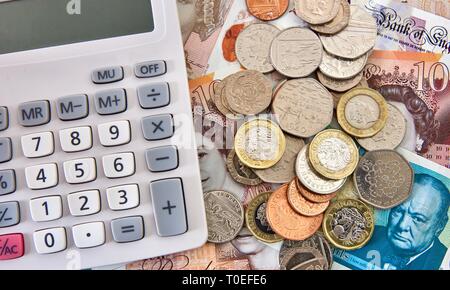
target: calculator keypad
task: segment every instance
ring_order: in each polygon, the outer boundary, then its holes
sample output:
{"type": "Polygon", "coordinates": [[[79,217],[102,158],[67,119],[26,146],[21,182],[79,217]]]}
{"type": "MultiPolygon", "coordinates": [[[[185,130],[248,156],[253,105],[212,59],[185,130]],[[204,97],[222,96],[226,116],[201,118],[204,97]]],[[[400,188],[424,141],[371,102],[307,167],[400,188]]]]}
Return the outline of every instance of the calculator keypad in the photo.
{"type": "Polygon", "coordinates": [[[164,147],[160,147],[146,150],[145,152],[147,165],[149,170],[153,172],[163,172],[173,170],[177,168],[179,164],[178,151],[176,146],[166,146],[164,147]]]}
{"type": "Polygon", "coordinates": [[[20,214],[19,203],[17,202],[7,202],[3,203],[0,203],[0,228],[4,228],[9,227],[16,225],[20,222],[20,214]]]}
{"type": "Polygon", "coordinates": [[[114,89],[112,90],[103,91],[96,93],[95,98],[95,106],[96,110],[99,115],[111,115],[118,114],[124,112],[127,108],[127,95],[125,89],[114,89]]]}
{"type": "Polygon", "coordinates": [[[131,217],[116,219],[111,222],[112,233],[114,241],[121,243],[127,243],[136,241],[141,240],[144,236],[144,227],[143,218],[139,216],[131,217]]]}
{"type": "Polygon", "coordinates": [[[98,125],[98,131],[100,142],[103,146],[108,147],[118,146],[122,145],[127,144],[131,141],[131,129],[129,121],[119,121],[113,122],[98,125]]]}
{"type": "Polygon", "coordinates": [[[88,99],[88,95],[73,95],[71,96],[62,97],[57,100],[56,107],[57,114],[60,120],[65,121],[70,121],[82,119],[88,116],[89,112],[88,99]]]}
{"type": "Polygon", "coordinates": [[[19,107],[19,122],[22,126],[27,127],[31,127],[43,125],[49,123],[51,118],[50,109],[50,105],[48,101],[45,100],[41,101],[35,101],[21,104],[19,107]]]}
{"type": "Polygon", "coordinates": [[[41,132],[43,133],[38,133],[26,135],[21,137],[22,150],[25,156],[29,158],[36,158],[48,156],[53,154],[55,148],[54,141],[54,137],[52,132],[41,132]]]}
{"type": "Polygon", "coordinates": [[[165,83],[158,83],[156,84],[146,85],[138,88],[137,92],[139,100],[140,106],[145,109],[154,109],[164,107],[170,104],[170,93],[169,84],[165,83]]]}
{"type": "Polygon", "coordinates": [[[121,153],[117,154],[108,155],[103,157],[103,161],[104,173],[106,177],[113,179],[118,178],[122,178],[130,176],[135,173],[135,159],[133,153],[121,153]]]}
{"type": "Polygon", "coordinates": [[[81,184],[90,182],[94,181],[97,177],[96,160],[93,158],[84,158],[82,159],[78,159],[64,162],[63,164],[65,177],[67,183],[72,184],[81,184]]]}
{"type": "Polygon", "coordinates": [[[168,114],[163,115],[151,116],[142,119],[142,126],[144,138],[149,141],[156,141],[171,138],[174,134],[174,123],[172,115],[168,114]]]}
{"type": "Polygon", "coordinates": [[[140,197],[139,188],[137,184],[131,184],[129,185],[125,185],[108,188],[106,192],[109,208],[114,211],[121,211],[130,209],[138,207],[140,202],[140,197]]]}
{"type": "Polygon", "coordinates": [[[62,150],[69,153],[74,152],[79,152],[84,151],[89,149],[93,147],[92,133],[92,129],[88,125],[84,127],[80,127],[65,129],[60,131],[60,141],[62,150]]]}
{"type": "Polygon", "coordinates": [[[148,62],[140,63],[135,66],[135,73],[136,77],[141,78],[150,78],[160,76],[166,74],[167,70],[166,62],[164,61],[150,61],[148,62]]]}
{"type": "Polygon", "coordinates": [[[106,84],[116,82],[123,80],[124,76],[124,72],[122,67],[118,66],[112,66],[114,67],[110,67],[98,69],[92,72],[92,81],[96,84],[106,84]]]}
{"type": "Polygon", "coordinates": [[[101,205],[100,192],[97,190],[92,190],[88,191],[85,191],[74,193],[68,195],[68,203],[70,211],[73,216],[85,216],[92,215],[98,213],[101,209],[101,205]]]}
{"type": "Polygon", "coordinates": [[[30,210],[33,221],[38,222],[45,222],[57,220],[63,217],[63,213],[62,200],[61,196],[49,196],[45,197],[37,198],[30,200],[30,210]]]}
{"type": "Polygon", "coordinates": [[[7,195],[15,192],[16,190],[16,178],[15,171],[13,170],[2,170],[4,171],[0,171],[0,196],[7,195]]]}
{"type": "Polygon", "coordinates": [[[1,139],[0,137],[0,163],[4,163],[10,161],[12,158],[12,146],[11,139],[2,137],[1,139]]]}
{"type": "Polygon", "coordinates": [[[33,235],[33,238],[36,250],[40,254],[50,254],[59,252],[64,251],[67,247],[67,237],[65,228],[60,227],[58,228],[54,228],[36,231],[33,235]]]}
{"type": "Polygon", "coordinates": [[[8,109],[5,107],[0,107],[0,131],[3,131],[7,129],[9,125],[9,116],[8,109]]]}
{"type": "Polygon", "coordinates": [[[22,234],[7,234],[5,235],[0,235],[0,261],[3,260],[11,260],[19,258],[23,256],[25,252],[24,243],[24,238],[22,234]]]}
{"type": "Polygon", "coordinates": [[[103,245],[106,241],[105,226],[103,222],[93,222],[91,223],[87,223],[73,226],[72,230],[75,246],[81,249],[97,247],[103,245]]]}

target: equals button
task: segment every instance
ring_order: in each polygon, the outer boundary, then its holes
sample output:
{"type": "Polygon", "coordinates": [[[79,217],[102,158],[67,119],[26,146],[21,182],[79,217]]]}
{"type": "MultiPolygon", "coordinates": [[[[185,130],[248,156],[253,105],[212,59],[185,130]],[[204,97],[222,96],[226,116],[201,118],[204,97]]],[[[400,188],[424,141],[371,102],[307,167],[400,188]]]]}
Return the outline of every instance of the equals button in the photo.
{"type": "Polygon", "coordinates": [[[112,232],[114,241],[121,243],[125,243],[132,242],[140,240],[144,237],[144,227],[143,218],[140,216],[131,217],[116,219],[111,222],[112,232]]]}

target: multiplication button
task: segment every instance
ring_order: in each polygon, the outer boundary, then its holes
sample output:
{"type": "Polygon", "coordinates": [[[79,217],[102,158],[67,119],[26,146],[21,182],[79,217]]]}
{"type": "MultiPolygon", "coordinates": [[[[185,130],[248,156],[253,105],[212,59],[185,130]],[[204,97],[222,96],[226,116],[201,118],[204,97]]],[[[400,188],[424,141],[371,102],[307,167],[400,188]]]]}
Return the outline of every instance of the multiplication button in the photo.
{"type": "Polygon", "coordinates": [[[15,192],[16,190],[16,180],[15,171],[13,170],[3,170],[5,171],[0,171],[0,196],[5,195],[7,195],[15,192]]]}
{"type": "Polygon", "coordinates": [[[159,83],[153,84],[143,86],[138,88],[137,90],[140,106],[145,109],[152,109],[164,107],[170,104],[170,91],[168,83],[159,83]]]}
{"type": "Polygon", "coordinates": [[[172,137],[174,134],[174,123],[172,115],[168,114],[160,115],[147,117],[142,120],[142,126],[144,138],[149,141],[154,141],[166,139],[172,137]]]}
{"type": "Polygon", "coordinates": [[[0,107],[0,131],[3,131],[7,129],[9,125],[9,118],[8,109],[5,107],[0,107]]]}

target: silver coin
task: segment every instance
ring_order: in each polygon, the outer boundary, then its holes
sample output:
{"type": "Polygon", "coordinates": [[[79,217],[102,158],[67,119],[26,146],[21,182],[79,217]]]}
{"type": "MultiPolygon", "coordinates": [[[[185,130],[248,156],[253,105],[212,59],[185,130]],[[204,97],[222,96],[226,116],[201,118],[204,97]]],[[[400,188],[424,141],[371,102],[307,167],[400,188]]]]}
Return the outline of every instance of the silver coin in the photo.
{"type": "Polygon", "coordinates": [[[310,248],[293,248],[285,251],[284,257],[280,260],[280,269],[283,270],[327,270],[328,267],[326,259],[318,250],[310,248]]]}
{"type": "Polygon", "coordinates": [[[340,0],[340,8],[338,13],[336,17],[331,21],[327,23],[318,25],[310,25],[310,28],[315,31],[319,33],[326,34],[335,34],[341,31],[348,25],[350,18],[350,4],[346,1],[348,0],[340,0]]]}
{"type": "Polygon", "coordinates": [[[344,80],[339,80],[331,78],[318,71],[317,74],[319,81],[326,87],[331,90],[335,92],[339,92],[343,93],[357,86],[361,81],[363,77],[363,72],[360,73],[356,76],[350,79],[344,80]]]}
{"type": "Polygon", "coordinates": [[[230,174],[235,181],[242,184],[250,186],[255,186],[260,184],[263,182],[250,168],[246,166],[241,162],[236,154],[235,150],[232,150],[227,157],[227,168],[230,174]]]}
{"type": "Polygon", "coordinates": [[[311,24],[324,24],[333,20],[338,14],[341,4],[340,0],[323,0],[319,1],[303,0],[294,0],[296,14],[302,19],[307,22],[311,24]]]}
{"type": "Polygon", "coordinates": [[[356,59],[352,60],[340,58],[330,54],[324,51],[322,61],[319,67],[320,71],[325,75],[331,78],[338,80],[347,80],[353,78],[362,72],[367,62],[369,54],[366,54],[356,59]]]}

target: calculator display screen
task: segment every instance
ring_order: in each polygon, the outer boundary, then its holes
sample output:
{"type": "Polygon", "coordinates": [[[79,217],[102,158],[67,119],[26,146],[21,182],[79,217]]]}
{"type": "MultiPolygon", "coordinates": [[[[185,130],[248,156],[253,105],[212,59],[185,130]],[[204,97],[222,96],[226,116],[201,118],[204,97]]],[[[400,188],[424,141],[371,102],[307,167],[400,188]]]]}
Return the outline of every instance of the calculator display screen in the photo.
{"type": "Polygon", "coordinates": [[[154,27],[153,15],[150,0],[18,0],[13,1],[0,2],[0,54],[8,53],[81,42],[149,32],[153,31],[154,27]]]}

